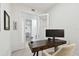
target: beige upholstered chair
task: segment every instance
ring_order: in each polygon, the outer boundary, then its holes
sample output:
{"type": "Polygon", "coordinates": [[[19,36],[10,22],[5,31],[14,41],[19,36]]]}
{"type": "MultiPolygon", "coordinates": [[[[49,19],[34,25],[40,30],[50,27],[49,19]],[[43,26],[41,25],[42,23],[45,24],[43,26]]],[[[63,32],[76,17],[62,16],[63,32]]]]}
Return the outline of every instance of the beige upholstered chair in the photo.
{"type": "Polygon", "coordinates": [[[51,50],[51,52],[47,52],[45,49],[42,53],[43,56],[72,56],[74,53],[75,48],[75,44],[68,44],[60,47],[59,48],[56,52],[52,52],[51,50]]]}

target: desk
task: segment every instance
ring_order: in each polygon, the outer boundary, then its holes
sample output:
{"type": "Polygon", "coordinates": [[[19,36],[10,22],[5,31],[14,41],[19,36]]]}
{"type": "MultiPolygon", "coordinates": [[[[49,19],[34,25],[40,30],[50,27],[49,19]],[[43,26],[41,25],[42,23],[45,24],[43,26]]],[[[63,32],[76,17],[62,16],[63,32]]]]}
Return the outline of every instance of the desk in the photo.
{"type": "Polygon", "coordinates": [[[37,55],[38,57],[38,52],[46,49],[54,47],[55,49],[54,50],[56,51],[58,46],[64,44],[66,44],[66,41],[65,40],[55,39],[55,41],[54,43],[51,39],[51,41],[46,40],[34,41],[32,44],[30,41],[29,46],[31,50],[34,54],[33,53],[33,57],[37,51],[37,55]]]}

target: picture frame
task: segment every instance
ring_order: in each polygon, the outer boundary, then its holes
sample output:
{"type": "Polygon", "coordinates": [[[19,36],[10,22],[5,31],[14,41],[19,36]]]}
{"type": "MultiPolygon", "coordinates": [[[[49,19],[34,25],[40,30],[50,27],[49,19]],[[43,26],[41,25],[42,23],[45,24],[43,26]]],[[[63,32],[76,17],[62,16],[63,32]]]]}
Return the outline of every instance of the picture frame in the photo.
{"type": "Polygon", "coordinates": [[[13,21],[13,30],[17,30],[17,22],[15,21],[13,21]]]}
{"type": "Polygon", "coordinates": [[[4,9],[4,30],[10,30],[10,17],[6,11],[4,9]]]}

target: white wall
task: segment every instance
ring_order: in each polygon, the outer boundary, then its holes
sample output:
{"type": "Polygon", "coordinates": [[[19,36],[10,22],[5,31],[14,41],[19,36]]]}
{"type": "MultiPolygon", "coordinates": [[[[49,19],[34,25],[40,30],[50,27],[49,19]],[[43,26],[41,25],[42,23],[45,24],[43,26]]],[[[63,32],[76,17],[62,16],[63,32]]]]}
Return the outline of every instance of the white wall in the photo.
{"type": "Polygon", "coordinates": [[[0,5],[0,31],[1,29],[1,3],[0,5]]]}
{"type": "MultiPolygon", "coordinates": [[[[11,35],[11,51],[13,51],[24,48],[22,38],[22,20],[20,19],[22,19],[20,15],[21,15],[18,9],[16,11],[15,6],[14,8],[11,4],[12,8],[12,13],[13,11],[12,16],[13,16],[11,22],[12,22],[11,25],[11,30],[12,28],[11,33],[10,37],[11,35]],[[13,21],[16,21],[17,23],[17,29],[15,30],[13,30],[13,21]]],[[[17,7],[16,6],[16,8],[17,8],[17,7]]]]}
{"type": "Polygon", "coordinates": [[[10,5],[9,4],[5,4],[1,3],[0,6],[0,27],[1,25],[0,31],[1,29],[0,34],[0,56],[9,55],[10,55],[11,50],[10,49],[10,30],[4,30],[4,10],[6,10],[9,15],[11,15],[10,12],[10,5]]]}
{"type": "Polygon", "coordinates": [[[75,55],[79,55],[79,4],[78,3],[74,4],[76,3],[69,4],[71,3],[67,4],[69,3],[62,3],[64,4],[60,3],[62,4],[57,4],[53,7],[52,8],[49,13],[50,18],[49,22],[50,20],[50,28],[54,28],[52,29],[56,28],[60,29],[58,28],[63,28],[65,31],[65,38],[64,39],[68,41],[71,41],[77,44],[76,48],[75,52],[76,50],[75,55]]]}

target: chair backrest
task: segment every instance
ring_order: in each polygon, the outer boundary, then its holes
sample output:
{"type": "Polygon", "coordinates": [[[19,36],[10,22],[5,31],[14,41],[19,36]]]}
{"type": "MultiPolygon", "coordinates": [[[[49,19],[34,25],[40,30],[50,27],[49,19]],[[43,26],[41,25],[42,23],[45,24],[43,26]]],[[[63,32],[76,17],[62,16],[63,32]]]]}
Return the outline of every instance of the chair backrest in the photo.
{"type": "Polygon", "coordinates": [[[75,48],[75,44],[68,44],[70,45],[61,46],[63,47],[59,48],[60,49],[53,54],[53,55],[58,56],[72,56],[74,52],[75,48]]]}

